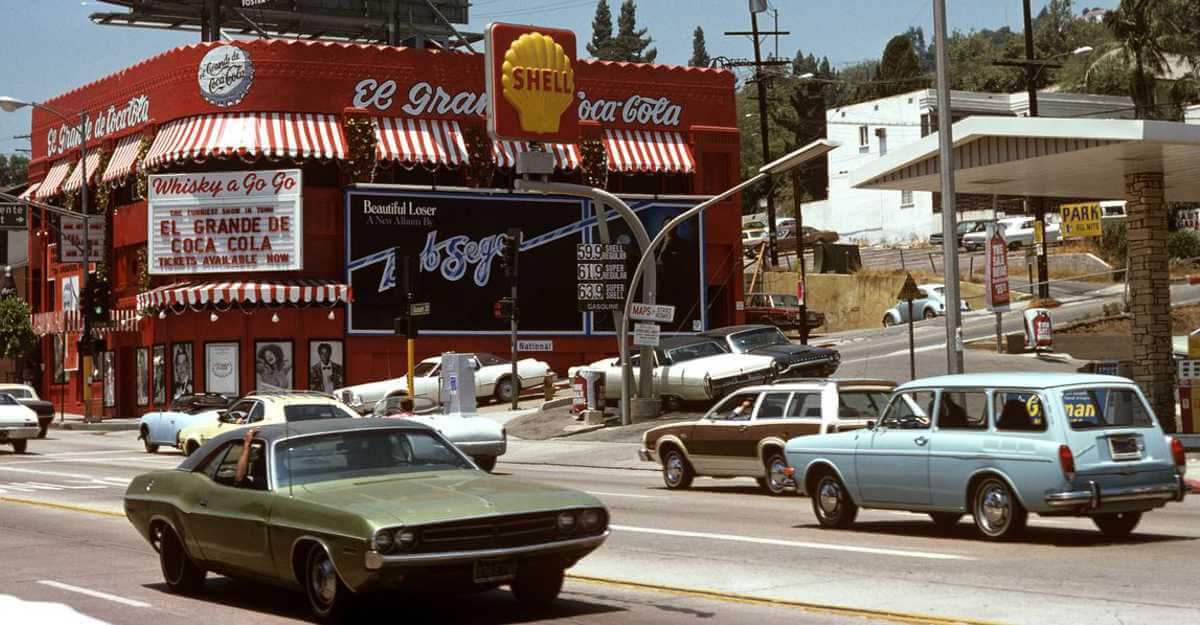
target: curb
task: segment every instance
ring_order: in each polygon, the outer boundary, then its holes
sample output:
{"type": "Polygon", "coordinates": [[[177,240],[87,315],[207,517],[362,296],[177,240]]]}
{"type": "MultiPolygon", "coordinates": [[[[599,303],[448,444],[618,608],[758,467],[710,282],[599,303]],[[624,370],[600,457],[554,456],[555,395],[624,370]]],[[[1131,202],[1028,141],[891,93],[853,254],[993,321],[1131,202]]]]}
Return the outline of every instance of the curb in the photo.
{"type": "Polygon", "coordinates": [[[642,471],[658,473],[662,469],[647,467],[628,467],[608,466],[589,464],[571,464],[560,462],[530,461],[517,461],[507,460],[504,456],[500,456],[497,462],[506,464],[532,466],[564,467],[575,468],[600,469],[619,471],[642,471]]]}
{"type": "Polygon", "coordinates": [[[571,404],[575,398],[568,396],[547,401],[543,403],[540,410],[543,411],[550,409],[572,405],[571,404]]]}
{"type": "Polygon", "coordinates": [[[137,431],[140,425],[140,421],[126,422],[107,422],[103,421],[94,423],[76,422],[55,422],[50,423],[50,427],[55,429],[79,431],[103,431],[107,432],[122,431],[137,431]]]}

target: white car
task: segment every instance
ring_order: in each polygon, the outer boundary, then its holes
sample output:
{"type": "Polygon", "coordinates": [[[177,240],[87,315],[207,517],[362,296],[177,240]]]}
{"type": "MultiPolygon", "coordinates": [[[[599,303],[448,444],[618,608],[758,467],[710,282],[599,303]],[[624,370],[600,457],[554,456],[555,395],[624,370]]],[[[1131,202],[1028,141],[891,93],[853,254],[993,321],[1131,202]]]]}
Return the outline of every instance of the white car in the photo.
{"type": "Polygon", "coordinates": [[[507,437],[505,428],[496,422],[484,417],[474,416],[469,417],[455,414],[435,414],[427,411],[433,408],[433,403],[429,401],[422,401],[423,405],[415,405],[416,413],[405,411],[402,403],[407,397],[396,395],[379,400],[375,405],[372,413],[374,417],[399,417],[419,422],[432,427],[464,453],[471,456],[477,466],[485,471],[492,472],[498,457],[506,453],[507,437]]]}
{"type": "MultiPolygon", "coordinates": [[[[493,397],[499,403],[510,402],[519,391],[511,376],[511,362],[488,353],[475,353],[473,360],[477,398],[493,397]]],[[[370,414],[379,400],[390,397],[407,395],[407,376],[395,378],[345,387],[334,391],[334,395],[360,414],[370,414]]],[[[419,362],[414,369],[414,397],[437,402],[440,397],[440,373],[441,356],[435,356],[419,362]]],[[[547,363],[528,357],[516,362],[520,389],[539,387],[552,371],[547,363]]]]}
{"type": "MultiPolygon", "coordinates": [[[[704,336],[666,337],[655,350],[654,391],[661,398],[688,401],[706,401],[719,398],[745,386],[768,383],[778,375],[780,369],[774,358],[762,355],[729,353],[720,342],[704,336]]],[[[571,379],[581,369],[602,369],[605,373],[605,399],[615,399],[621,396],[622,371],[617,358],[609,358],[584,366],[572,367],[569,372],[571,379]]],[[[640,354],[631,357],[635,384],[640,373],[640,354]]]]}
{"type": "MultiPolygon", "coordinates": [[[[1037,220],[1033,217],[1019,216],[999,219],[995,222],[1001,230],[1010,248],[1033,246],[1035,242],[1035,224],[1037,220]]],[[[1052,213],[1047,213],[1045,217],[1045,231],[1047,243],[1054,243],[1060,240],[1061,221],[1059,217],[1052,213]]],[[[962,245],[969,250],[982,249],[986,246],[987,238],[986,229],[965,234],[962,238],[962,245]]]]}
{"type": "MultiPolygon", "coordinates": [[[[923,319],[932,319],[946,314],[945,288],[943,284],[925,284],[917,286],[921,296],[913,300],[911,308],[914,320],[923,319]]],[[[882,322],[884,327],[888,327],[908,322],[909,307],[907,301],[899,301],[885,312],[882,322]]],[[[960,299],[960,310],[964,312],[971,310],[965,300],[960,299]]]]}
{"type": "Polygon", "coordinates": [[[7,393],[0,393],[0,444],[11,444],[15,453],[22,454],[26,452],[28,439],[37,438],[39,431],[38,418],[34,411],[18,402],[13,396],[7,393]]]}

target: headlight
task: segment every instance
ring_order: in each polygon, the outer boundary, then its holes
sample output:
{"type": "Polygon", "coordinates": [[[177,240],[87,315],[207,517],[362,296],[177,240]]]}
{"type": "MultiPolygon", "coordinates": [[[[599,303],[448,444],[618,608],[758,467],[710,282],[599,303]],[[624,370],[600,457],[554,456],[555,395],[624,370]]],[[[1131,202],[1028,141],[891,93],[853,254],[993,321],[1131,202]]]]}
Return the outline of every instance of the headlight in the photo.
{"type": "Polygon", "coordinates": [[[604,525],[604,514],[602,510],[598,509],[589,509],[584,511],[580,516],[580,525],[583,531],[592,531],[598,529],[604,525]]]}
{"type": "Polygon", "coordinates": [[[569,533],[573,531],[577,524],[577,518],[575,513],[570,511],[565,511],[558,514],[557,521],[558,529],[564,533],[569,533]]]}
{"type": "Polygon", "coordinates": [[[418,535],[416,531],[412,529],[400,529],[395,532],[395,542],[398,549],[403,550],[409,550],[416,546],[418,539],[418,535]]]}
{"type": "Polygon", "coordinates": [[[376,532],[372,541],[372,548],[379,553],[387,553],[394,547],[394,538],[391,530],[381,529],[376,532]]]}

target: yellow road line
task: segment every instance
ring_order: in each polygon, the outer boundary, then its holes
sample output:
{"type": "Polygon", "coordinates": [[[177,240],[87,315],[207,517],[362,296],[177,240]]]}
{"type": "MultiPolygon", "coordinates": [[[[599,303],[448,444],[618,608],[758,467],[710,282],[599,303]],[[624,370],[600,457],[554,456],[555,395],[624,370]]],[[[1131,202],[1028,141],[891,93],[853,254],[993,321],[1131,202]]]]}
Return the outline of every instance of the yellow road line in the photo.
{"type": "MultiPolygon", "coordinates": [[[[579,582],[634,590],[649,591],[740,604],[796,609],[817,613],[866,618],[906,624],[949,625],[1004,625],[999,622],[965,618],[944,617],[893,611],[864,609],[774,598],[758,597],[736,593],[712,591],[576,574],[567,574],[568,578],[579,582]]],[[[12,503],[114,518],[125,518],[125,514],[102,509],[83,506],[9,497],[0,497],[0,502],[12,503]]]]}

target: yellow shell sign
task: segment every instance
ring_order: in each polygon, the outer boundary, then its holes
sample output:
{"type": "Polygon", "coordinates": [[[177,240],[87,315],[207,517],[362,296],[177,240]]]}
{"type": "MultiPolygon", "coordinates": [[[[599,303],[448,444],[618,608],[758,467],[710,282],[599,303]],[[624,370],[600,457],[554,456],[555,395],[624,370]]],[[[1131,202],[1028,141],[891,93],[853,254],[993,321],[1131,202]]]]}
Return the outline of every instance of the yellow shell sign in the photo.
{"type": "Polygon", "coordinates": [[[521,131],[550,134],[559,132],[562,114],[572,103],[575,91],[574,74],[570,59],[559,44],[551,37],[538,32],[523,34],[513,42],[505,53],[502,67],[501,80],[503,97],[518,111],[521,131]]]}

